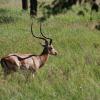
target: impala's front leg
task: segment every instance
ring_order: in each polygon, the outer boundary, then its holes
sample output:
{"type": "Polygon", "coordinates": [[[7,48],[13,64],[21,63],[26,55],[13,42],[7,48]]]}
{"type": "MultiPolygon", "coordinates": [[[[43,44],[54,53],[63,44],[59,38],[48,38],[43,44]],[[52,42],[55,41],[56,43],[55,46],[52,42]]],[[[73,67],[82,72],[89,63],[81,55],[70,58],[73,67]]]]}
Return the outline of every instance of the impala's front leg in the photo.
{"type": "Polygon", "coordinates": [[[35,75],[36,69],[35,71],[33,68],[32,72],[32,76],[34,79],[35,75]]]}
{"type": "Polygon", "coordinates": [[[32,75],[33,79],[35,75],[34,76],[34,72],[32,75]]]}

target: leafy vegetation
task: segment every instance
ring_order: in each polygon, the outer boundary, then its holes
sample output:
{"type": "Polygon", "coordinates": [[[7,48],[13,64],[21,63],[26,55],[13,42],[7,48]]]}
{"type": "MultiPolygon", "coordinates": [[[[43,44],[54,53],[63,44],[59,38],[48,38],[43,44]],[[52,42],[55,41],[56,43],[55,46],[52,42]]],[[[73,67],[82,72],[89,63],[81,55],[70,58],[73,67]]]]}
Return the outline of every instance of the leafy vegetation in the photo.
{"type": "MultiPolygon", "coordinates": [[[[73,6],[72,9],[65,13],[59,14],[55,16],[52,16],[43,23],[43,30],[46,36],[52,37],[54,41],[53,42],[54,47],[58,50],[59,53],[57,57],[50,56],[50,57],[46,65],[37,72],[34,79],[29,79],[26,83],[24,75],[20,72],[17,72],[8,76],[7,80],[3,80],[3,73],[1,67],[0,70],[0,100],[99,100],[100,98],[100,31],[99,31],[94,28],[96,23],[100,21],[100,12],[96,13],[94,12],[92,17],[94,18],[91,22],[90,19],[90,11],[89,6],[87,6],[88,12],[84,11],[82,7],[77,6],[73,6]],[[81,10],[83,10],[85,13],[85,16],[79,16],[78,17],[77,12],[81,10]]],[[[30,20],[29,12],[25,12],[21,11],[20,6],[19,0],[5,0],[8,1],[7,5],[6,2],[5,2],[0,3],[0,48],[0,57],[13,52],[28,53],[38,54],[42,51],[42,47],[39,45],[39,41],[37,39],[33,38],[30,32],[31,18],[30,20]],[[6,19],[5,17],[9,18],[10,22],[9,23],[2,19],[6,19]],[[1,20],[3,20],[2,23],[1,24],[1,20]],[[10,20],[13,19],[14,21],[10,20]],[[16,6],[13,5],[15,4],[16,6]]],[[[39,25],[38,18],[37,19],[33,19],[34,24],[33,27],[34,33],[39,36],[39,25]]],[[[39,11],[38,17],[42,16],[42,7],[39,11]]],[[[49,4],[50,0],[46,0],[49,4]]],[[[41,2],[44,0],[41,0],[40,4],[41,2]]]]}

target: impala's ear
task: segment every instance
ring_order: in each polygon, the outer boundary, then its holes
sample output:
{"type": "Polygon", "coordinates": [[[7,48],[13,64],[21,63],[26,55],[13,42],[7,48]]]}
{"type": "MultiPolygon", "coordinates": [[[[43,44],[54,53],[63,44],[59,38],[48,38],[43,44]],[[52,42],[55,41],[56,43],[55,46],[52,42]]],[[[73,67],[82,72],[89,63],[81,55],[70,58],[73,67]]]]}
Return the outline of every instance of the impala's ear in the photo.
{"type": "Polygon", "coordinates": [[[50,39],[50,46],[52,43],[52,39],[50,39]]]}
{"type": "Polygon", "coordinates": [[[45,44],[41,43],[39,44],[43,47],[45,47],[45,44]]]}
{"type": "Polygon", "coordinates": [[[40,43],[43,47],[46,46],[48,46],[48,41],[47,40],[43,42],[45,43],[40,43]]]}

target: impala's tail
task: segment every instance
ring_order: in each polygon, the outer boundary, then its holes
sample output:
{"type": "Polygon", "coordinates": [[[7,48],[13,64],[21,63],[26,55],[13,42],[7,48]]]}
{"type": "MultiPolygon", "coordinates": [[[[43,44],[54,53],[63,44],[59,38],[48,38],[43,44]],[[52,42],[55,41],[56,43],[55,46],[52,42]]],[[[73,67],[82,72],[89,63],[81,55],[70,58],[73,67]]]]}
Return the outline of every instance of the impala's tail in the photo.
{"type": "Polygon", "coordinates": [[[2,68],[4,69],[8,67],[7,63],[6,63],[5,59],[1,59],[0,62],[2,68]]]}
{"type": "Polygon", "coordinates": [[[5,80],[8,74],[9,74],[8,67],[7,63],[6,63],[5,59],[1,59],[0,61],[2,69],[4,73],[4,78],[5,80]]]}
{"type": "MultiPolygon", "coordinates": [[[[1,62],[2,59],[0,57],[0,65],[2,61],[1,62]]],[[[2,66],[2,65],[1,64],[1,66],[2,66]]]]}
{"type": "Polygon", "coordinates": [[[0,59],[0,63],[2,68],[4,68],[4,60],[2,59],[0,59]]]}

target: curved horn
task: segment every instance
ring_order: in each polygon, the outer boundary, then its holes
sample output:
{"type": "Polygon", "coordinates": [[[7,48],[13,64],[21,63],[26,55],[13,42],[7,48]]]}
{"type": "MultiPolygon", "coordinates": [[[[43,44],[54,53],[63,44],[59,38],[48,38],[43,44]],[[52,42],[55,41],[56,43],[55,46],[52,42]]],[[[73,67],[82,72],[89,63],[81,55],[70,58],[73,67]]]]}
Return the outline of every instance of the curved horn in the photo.
{"type": "Polygon", "coordinates": [[[49,39],[50,41],[50,45],[52,43],[52,39],[51,38],[47,38],[47,37],[43,35],[41,26],[41,22],[40,25],[40,31],[41,35],[46,39],[49,39]]]}
{"type": "Polygon", "coordinates": [[[31,32],[34,37],[37,38],[44,40],[47,44],[49,42],[44,38],[35,36],[32,29],[33,23],[31,25],[31,32]]]}

